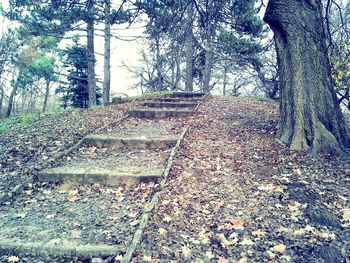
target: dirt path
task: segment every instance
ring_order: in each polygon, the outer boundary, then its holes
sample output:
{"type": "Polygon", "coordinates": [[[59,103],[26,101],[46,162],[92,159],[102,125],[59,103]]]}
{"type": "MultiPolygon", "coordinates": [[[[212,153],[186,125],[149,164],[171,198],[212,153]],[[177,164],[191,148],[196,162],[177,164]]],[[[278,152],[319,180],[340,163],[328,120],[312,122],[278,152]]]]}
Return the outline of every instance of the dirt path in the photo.
{"type": "Polygon", "coordinates": [[[162,195],[160,204],[151,219],[133,262],[147,261],[152,262],[319,262],[348,262],[350,254],[350,226],[349,222],[350,176],[349,160],[338,161],[328,156],[315,158],[296,152],[290,151],[274,142],[275,134],[277,108],[274,103],[239,99],[212,98],[200,107],[200,116],[193,120],[180,152],[177,156],[171,178],[162,195]]]}

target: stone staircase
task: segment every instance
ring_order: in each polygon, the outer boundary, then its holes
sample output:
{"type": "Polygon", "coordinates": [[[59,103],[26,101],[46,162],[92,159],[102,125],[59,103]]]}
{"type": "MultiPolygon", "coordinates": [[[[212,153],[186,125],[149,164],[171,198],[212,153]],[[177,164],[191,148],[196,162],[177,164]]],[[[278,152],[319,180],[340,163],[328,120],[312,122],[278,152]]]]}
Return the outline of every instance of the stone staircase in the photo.
{"type": "Polygon", "coordinates": [[[78,146],[58,162],[54,167],[42,170],[36,175],[34,184],[29,186],[14,200],[0,206],[0,255],[13,255],[46,258],[69,258],[73,257],[86,258],[116,256],[123,258],[121,262],[129,262],[132,256],[132,250],[137,244],[150,212],[158,199],[154,197],[166,180],[171,167],[173,157],[185,132],[177,123],[176,119],[194,115],[205,94],[199,93],[177,92],[165,98],[156,98],[142,103],[141,107],[131,110],[128,117],[121,123],[105,129],[99,133],[86,136],[78,146]]]}

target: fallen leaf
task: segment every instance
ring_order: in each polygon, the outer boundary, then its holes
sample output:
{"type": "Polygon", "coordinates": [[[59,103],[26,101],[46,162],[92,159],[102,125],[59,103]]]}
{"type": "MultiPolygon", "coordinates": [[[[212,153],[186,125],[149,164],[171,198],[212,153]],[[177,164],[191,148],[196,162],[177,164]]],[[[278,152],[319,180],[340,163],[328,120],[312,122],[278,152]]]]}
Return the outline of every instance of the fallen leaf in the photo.
{"type": "Polygon", "coordinates": [[[219,256],[218,255],[218,259],[217,263],[228,263],[228,261],[225,257],[219,256]]]}
{"type": "Polygon", "coordinates": [[[262,232],[259,228],[258,230],[252,232],[252,235],[258,238],[262,238],[266,236],[267,234],[267,232],[263,231],[262,232]]]}
{"type": "Polygon", "coordinates": [[[238,262],[239,263],[248,263],[248,258],[246,257],[241,258],[238,262]]]}
{"type": "Polygon", "coordinates": [[[78,196],[74,195],[68,198],[69,203],[70,202],[75,202],[79,200],[81,198],[78,196]]]}
{"type": "Polygon", "coordinates": [[[15,256],[9,256],[7,259],[7,261],[12,263],[19,262],[20,261],[19,257],[15,256]]]}
{"type": "Polygon", "coordinates": [[[343,220],[345,221],[349,221],[350,223],[350,209],[344,209],[343,212],[343,220]]]}
{"type": "Polygon", "coordinates": [[[208,250],[205,254],[208,259],[210,260],[214,258],[214,256],[211,250],[208,250]]]}
{"type": "Polygon", "coordinates": [[[68,194],[70,195],[68,196],[73,196],[77,195],[79,191],[77,190],[79,189],[72,189],[74,190],[70,190],[68,194]]]}
{"type": "Polygon", "coordinates": [[[293,235],[297,235],[295,236],[300,235],[304,235],[306,233],[305,229],[297,229],[299,230],[295,230],[293,233],[293,235]]]}
{"type": "Polygon", "coordinates": [[[185,245],[181,247],[181,251],[183,254],[185,258],[189,258],[191,256],[191,252],[190,248],[186,245],[185,245]]]}
{"type": "Polygon", "coordinates": [[[246,237],[244,237],[240,244],[244,246],[244,245],[249,246],[253,245],[255,243],[253,241],[246,237]]]}
{"type": "Polygon", "coordinates": [[[271,191],[275,190],[276,186],[272,184],[268,184],[266,185],[262,185],[258,187],[258,190],[263,191],[271,192],[271,191]]]}
{"type": "Polygon", "coordinates": [[[223,206],[224,206],[225,202],[223,199],[215,206],[214,211],[218,212],[217,211],[223,206]]]}
{"type": "Polygon", "coordinates": [[[277,245],[272,248],[273,250],[278,252],[282,254],[283,254],[285,253],[286,247],[284,244],[281,244],[277,245]]]}
{"type": "Polygon", "coordinates": [[[142,259],[147,262],[149,262],[153,259],[151,258],[153,257],[144,255],[142,259]]]}
{"type": "Polygon", "coordinates": [[[320,237],[326,239],[335,239],[335,235],[334,233],[330,233],[317,231],[316,232],[315,234],[320,237]]]}
{"type": "Polygon", "coordinates": [[[27,216],[27,213],[20,213],[15,215],[17,216],[15,217],[23,219],[24,218],[27,216]]]}
{"type": "Polygon", "coordinates": [[[115,260],[122,261],[123,260],[123,256],[120,254],[116,256],[115,259],[115,260]]]}
{"type": "Polygon", "coordinates": [[[167,230],[163,228],[159,228],[159,230],[158,231],[161,236],[166,236],[167,232],[167,230]]]}
{"type": "Polygon", "coordinates": [[[50,214],[45,217],[47,219],[52,219],[56,216],[54,214],[50,214]]]}
{"type": "Polygon", "coordinates": [[[131,226],[135,226],[139,224],[139,220],[135,220],[130,223],[131,226]]]}
{"type": "Polygon", "coordinates": [[[234,218],[236,219],[232,219],[230,222],[231,226],[235,229],[244,229],[244,220],[241,218],[234,218]]]}
{"type": "Polygon", "coordinates": [[[165,215],[163,219],[165,222],[170,222],[172,219],[169,215],[165,215]]]}
{"type": "Polygon", "coordinates": [[[228,246],[232,245],[232,243],[226,239],[225,235],[223,234],[217,234],[217,236],[220,241],[223,248],[227,248],[228,246]]]}

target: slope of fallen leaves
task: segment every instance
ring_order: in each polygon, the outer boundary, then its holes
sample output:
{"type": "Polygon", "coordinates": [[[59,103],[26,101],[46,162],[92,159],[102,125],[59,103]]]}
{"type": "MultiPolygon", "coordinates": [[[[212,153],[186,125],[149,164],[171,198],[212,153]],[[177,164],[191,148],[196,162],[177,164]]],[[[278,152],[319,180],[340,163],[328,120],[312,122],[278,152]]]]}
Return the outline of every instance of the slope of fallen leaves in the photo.
{"type": "Polygon", "coordinates": [[[167,185],[162,193],[161,200],[145,231],[133,262],[280,262],[349,262],[350,254],[350,169],[349,160],[338,160],[330,156],[311,157],[300,152],[291,151],[275,141],[277,110],[277,103],[244,99],[210,97],[199,109],[199,113],[195,117],[182,121],[181,126],[189,125],[190,129],[178,153],[167,185]]]}
{"type": "Polygon", "coordinates": [[[7,190],[19,183],[27,176],[30,169],[34,168],[39,170],[44,162],[55,154],[69,148],[79,141],[84,136],[94,131],[98,128],[111,122],[122,116],[132,105],[131,103],[121,105],[84,110],[76,110],[52,116],[46,116],[34,122],[10,129],[0,134],[0,192],[7,190]]]}

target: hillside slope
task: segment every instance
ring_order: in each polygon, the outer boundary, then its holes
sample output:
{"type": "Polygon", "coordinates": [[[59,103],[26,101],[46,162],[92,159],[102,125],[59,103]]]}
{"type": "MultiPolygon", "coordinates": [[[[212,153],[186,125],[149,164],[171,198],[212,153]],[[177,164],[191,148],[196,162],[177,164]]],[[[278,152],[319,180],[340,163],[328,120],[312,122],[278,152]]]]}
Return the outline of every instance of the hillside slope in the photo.
{"type": "MultiPolygon", "coordinates": [[[[348,262],[350,258],[350,160],[340,160],[330,156],[313,157],[301,152],[291,151],[275,141],[278,108],[276,103],[242,98],[209,97],[200,106],[195,116],[178,119],[170,129],[177,130],[188,126],[188,131],[175,157],[168,181],[160,195],[159,204],[153,212],[134,255],[132,262],[321,262],[348,262]]],[[[69,146],[94,128],[119,116],[133,105],[126,104],[105,109],[81,112],[78,116],[86,116],[78,123],[75,114],[53,117],[36,125],[45,126],[45,130],[24,128],[16,131],[12,130],[1,136],[1,165],[5,172],[1,178],[7,185],[7,178],[24,179],[27,165],[40,167],[43,157],[69,146]],[[65,128],[62,123],[70,124],[65,128]]],[[[121,200],[131,206],[132,214],[122,217],[123,221],[97,222],[102,227],[115,227],[119,230],[106,236],[113,241],[113,235],[126,235],[123,231],[134,228],[138,223],[139,210],[148,208],[144,203],[159,186],[143,184],[125,192],[121,200]]],[[[103,197],[103,206],[95,214],[122,210],[121,206],[107,206],[115,192],[104,188],[84,187],[83,192],[88,191],[89,197],[85,198],[84,193],[71,197],[70,202],[82,202],[91,206],[103,197]]],[[[91,262],[91,259],[49,259],[27,257],[21,261],[45,260],[43,262],[91,262]]],[[[123,258],[123,253],[113,257],[96,259],[92,262],[120,262],[123,258]]],[[[20,209],[21,201],[8,202],[7,207],[16,206],[20,209]]],[[[46,187],[44,191],[54,191],[58,186],[46,187]]],[[[11,255],[4,255],[4,260],[11,255]]],[[[30,200],[26,196],[23,201],[30,200]]]]}

